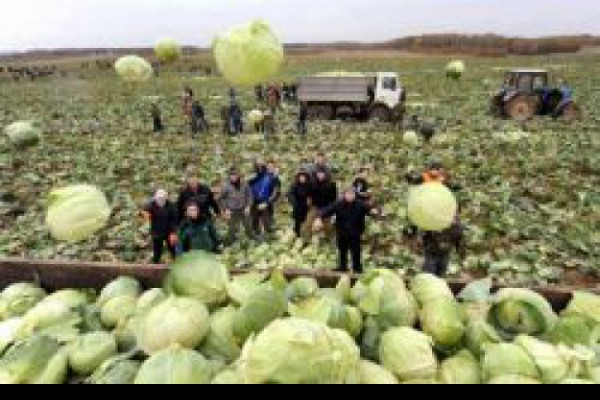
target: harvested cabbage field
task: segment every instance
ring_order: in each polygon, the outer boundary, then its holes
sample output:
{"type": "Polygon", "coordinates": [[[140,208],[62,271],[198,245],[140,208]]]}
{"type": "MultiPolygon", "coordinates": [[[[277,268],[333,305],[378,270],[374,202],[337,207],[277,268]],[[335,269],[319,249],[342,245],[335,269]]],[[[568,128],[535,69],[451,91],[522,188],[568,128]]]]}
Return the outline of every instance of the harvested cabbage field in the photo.
{"type": "MultiPolygon", "coordinates": [[[[450,274],[472,276],[490,275],[510,284],[594,284],[600,263],[600,77],[597,73],[600,57],[595,54],[495,59],[465,59],[466,70],[460,80],[446,79],[445,67],[451,59],[400,54],[383,57],[349,53],[313,56],[288,55],[279,80],[288,80],[325,71],[398,71],[408,92],[408,115],[416,114],[435,120],[439,133],[430,145],[403,141],[403,131],[387,124],[332,121],[310,123],[308,137],[296,136],[297,105],[286,105],[276,118],[276,135],[266,140],[248,127],[245,135],[232,139],[222,133],[220,108],[229,104],[229,86],[224,79],[188,72],[193,65],[212,65],[212,57],[189,58],[161,69],[159,75],[144,83],[122,82],[111,69],[81,68],[82,60],[65,62],[66,76],[31,81],[0,82],[0,126],[5,127],[18,120],[33,120],[41,130],[40,144],[17,149],[6,134],[0,138],[0,257],[102,261],[147,262],[151,256],[147,225],[139,217],[138,212],[159,186],[169,190],[174,201],[190,165],[194,167],[205,182],[217,189],[234,164],[249,176],[257,159],[276,159],[286,191],[298,168],[322,151],[329,155],[340,187],[348,187],[359,167],[370,166],[376,201],[383,207],[384,218],[369,221],[364,246],[366,267],[416,272],[422,267],[422,257],[402,234],[409,222],[405,213],[409,187],[403,176],[411,170],[421,171],[431,159],[439,159],[464,189],[458,194],[464,222],[468,227],[468,258],[462,266],[454,259],[450,274]],[[573,123],[540,117],[524,125],[488,116],[490,95],[498,91],[505,70],[518,67],[548,68],[551,75],[565,77],[572,86],[585,118],[573,123]],[[93,184],[107,195],[111,211],[107,227],[86,240],[73,244],[53,240],[45,221],[49,192],[71,184],[93,184]],[[181,95],[184,85],[190,85],[207,111],[212,133],[193,140],[181,114],[181,95]],[[163,136],[153,134],[150,106],[155,101],[162,110],[167,131],[163,136]]],[[[307,243],[295,240],[289,206],[284,199],[277,204],[277,236],[259,244],[243,242],[226,249],[221,258],[228,267],[266,269],[270,268],[335,269],[338,262],[334,244],[318,235],[307,243]]],[[[239,93],[245,115],[257,107],[252,89],[239,93]]],[[[220,231],[226,223],[218,221],[220,231]]]]}
{"type": "Polygon", "coordinates": [[[315,279],[303,278],[287,281],[280,270],[269,273],[251,273],[233,277],[212,255],[195,251],[178,259],[163,282],[164,289],[143,290],[138,280],[120,277],[97,293],[92,290],[62,290],[51,294],[31,283],[13,284],[0,293],[0,384],[51,384],[74,383],[109,384],[349,384],[600,384],[600,366],[597,359],[600,297],[578,291],[559,315],[543,297],[527,289],[504,289],[491,296],[491,280],[475,281],[455,298],[445,281],[425,273],[408,280],[391,270],[371,270],[354,283],[345,275],[334,288],[322,288],[315,279]]]}

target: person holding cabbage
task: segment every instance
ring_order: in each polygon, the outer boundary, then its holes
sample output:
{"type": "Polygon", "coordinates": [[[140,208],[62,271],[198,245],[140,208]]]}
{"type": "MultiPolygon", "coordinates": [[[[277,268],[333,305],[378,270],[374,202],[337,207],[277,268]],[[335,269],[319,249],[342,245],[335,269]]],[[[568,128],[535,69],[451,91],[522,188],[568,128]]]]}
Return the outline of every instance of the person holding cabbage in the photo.
{"type": "Polygon", "coordinates": [[[419,240],[424,252],[424,262],[423,271],[439,277],[443,277],[447,274],[453,249],[456,249],[461,260],[466,259],[466,254],[465,229],[461,222],[460,217],[457,216],[452,226],[445,230],[440,232],[428,231],[423,232],[419,240]]]}
{"type": "Polygon", "coordinates": [[[150,231],[152,239],[153,253],[152,263],[156,264],[160,264],[165,248],[166,247],[174,260],[176,253],[175,245],[177,244],[177,212],[175,207],[169,200],[169,195],[167,191],[161,189],[157,191],[152,201],[143,209],[142,214],[150,223],[150,231]]]}

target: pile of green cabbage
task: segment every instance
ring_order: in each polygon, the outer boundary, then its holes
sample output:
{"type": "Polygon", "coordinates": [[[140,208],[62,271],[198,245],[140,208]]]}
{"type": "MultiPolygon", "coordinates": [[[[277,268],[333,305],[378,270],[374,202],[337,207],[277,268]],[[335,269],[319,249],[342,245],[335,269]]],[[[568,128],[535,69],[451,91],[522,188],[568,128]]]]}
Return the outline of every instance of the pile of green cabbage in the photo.
{"type": "Polygon", "coordinates": [[[526,289],[505,289],[493,294],[491,281],[474,282],[456,298],[445,281],[427,274],[417,275],[407,284],[400,274],[387,270],[372,270],[353,285],[347,276],[334,288],[321,288],[313,278],[301,278],[288,282],[280,271],[248,274],[232,278],[212,254],[196,252],[180,259],[166,277],[163,288],[144,290],[137,280],[126,276],[115,280],[98,293],[88,290],[64,290],[49,294],[32,283],[17,283],[0,291],[0,384],[60,383],[121,384],[322,384],[575,384],[600,383],[600,296],[579,292],[559,317],[544,298],[526,289]]]}

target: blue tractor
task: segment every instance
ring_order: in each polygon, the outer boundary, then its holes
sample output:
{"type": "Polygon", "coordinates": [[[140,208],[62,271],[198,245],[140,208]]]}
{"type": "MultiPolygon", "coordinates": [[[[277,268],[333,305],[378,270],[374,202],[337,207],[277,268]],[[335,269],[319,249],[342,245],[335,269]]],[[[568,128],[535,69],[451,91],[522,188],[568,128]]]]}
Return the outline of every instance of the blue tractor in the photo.
{"type": "Polygon", "coordinates": [[[508,72],[502,89],[492,98],[492,113],[498,117],[507,118],[522,122],[530,120],[537,116],[551,116],[555,118],[562,118],[569,121],[581,119],[581,110],[574,101],[571,89],[564,82],[558,87],[549,87],[549,74],[546,70],[521,69],[508,72]]]}

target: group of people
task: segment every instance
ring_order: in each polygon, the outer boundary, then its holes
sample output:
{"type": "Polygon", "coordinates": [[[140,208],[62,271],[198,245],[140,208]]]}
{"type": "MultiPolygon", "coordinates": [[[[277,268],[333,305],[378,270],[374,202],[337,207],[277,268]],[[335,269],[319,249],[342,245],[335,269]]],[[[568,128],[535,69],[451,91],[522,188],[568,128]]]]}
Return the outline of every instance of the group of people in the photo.
{"type": "MultiPolygon", "coordinates": [[[[219,253],[225,245],[234,245],[242,230],[249,240],[267,239],[274,233],[276,207],[282,196],[282,185],[276,162],[270,161],[266,163],[257,163],[252,178],[246,181],[238,169],[231,167],[227,181],[215,192],[191,173],[176,203],[171,203],[166,190],[158,190],[152,200],[143,210],[143,214],[150,222],[154,254],[152,261],[157,264],[161,261],[166,248],[173,258],[185,252],[196,250],[219,253]],[[215,226],[217,218],[224,220],[228,228],[225,243],[221,240],[215,226]]],[[[363,273],[361,246],[367,225],[367,218],[380,216],[369,182],[369,171],[366,167],[359,170],[351,186],[341,192],[334,178],[335,172],[324,153],[319,153],[311,163],[300,168],[287,193],[287,199],[291,207],[294,231],[299,239],[322,230],[335,232],[339,255],[339,271],[348,271],[350,258],[352,270],[357,273],[363,273]]],[[[464,230],[457,216],[456,223],[445,232],[419,232],[415,229],[410,235],[418,237],[425,252],[425,270],[441,276],[447,272],[451,253],[454,248],[464,257],[464,230]]],[[[442,166],[434,162],[422,175],[406,176],[410,183],[416,185],[436,181],[447,185],[453,190],[458,190],[442,166]]]]}

